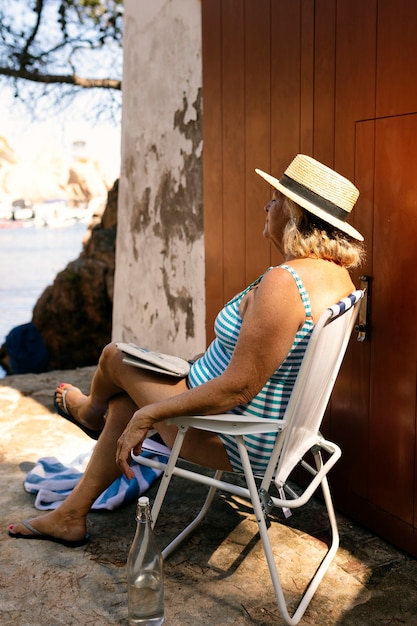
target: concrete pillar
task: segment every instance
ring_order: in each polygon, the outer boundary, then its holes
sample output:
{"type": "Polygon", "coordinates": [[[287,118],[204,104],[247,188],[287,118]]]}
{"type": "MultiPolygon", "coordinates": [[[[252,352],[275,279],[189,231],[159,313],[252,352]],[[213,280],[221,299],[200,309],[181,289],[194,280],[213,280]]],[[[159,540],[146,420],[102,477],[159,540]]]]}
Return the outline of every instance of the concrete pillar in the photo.
{"type": "Polygon", "coordinates": [[[114,303],[113,339],[134,341],[142,346],[188,357],[205,349],[205,307],[202,184],[202,123],[201,0],[126,0],[124,4],[125,13],[121,167],[114,303]]]}

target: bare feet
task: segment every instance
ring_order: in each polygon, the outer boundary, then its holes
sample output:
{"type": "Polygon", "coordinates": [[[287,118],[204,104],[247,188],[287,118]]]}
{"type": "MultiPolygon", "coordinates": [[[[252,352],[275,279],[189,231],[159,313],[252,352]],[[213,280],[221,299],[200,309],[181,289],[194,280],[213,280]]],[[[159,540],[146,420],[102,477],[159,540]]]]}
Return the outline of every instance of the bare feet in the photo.
{"type": "Polygon", "coordinates": [[[104,425],[106,407],[93,407],[88,396],[87,396],[78,388],[66,383],[62,383],[55,389],[55,404],[57,409],[61,416],[76,424],[92,438],[97,439],[104,425]]]}
{"type": "Polygon", "coordinates": [[[62,516],[58,510],[49,512],[45,515],[21,523],[11,524],[8,529],[8,534],[12,537],[26,539],[41,539],[63,544],[69,547],[75,547],[83,545],[90,539],[86,533],[86,523],[85,518],[72,518],[69,516],[62,516]]]}

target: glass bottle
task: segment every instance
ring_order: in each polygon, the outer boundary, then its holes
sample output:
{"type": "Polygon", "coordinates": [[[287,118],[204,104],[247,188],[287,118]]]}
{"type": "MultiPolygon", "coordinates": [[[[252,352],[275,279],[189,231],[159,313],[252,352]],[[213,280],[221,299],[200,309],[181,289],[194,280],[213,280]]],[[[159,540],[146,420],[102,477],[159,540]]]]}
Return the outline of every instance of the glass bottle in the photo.
{"type": "Polygon", "coordinates": [[[149,497],[140,497],[138,501],[136,518],[137,524],[135,536],[129,552],[127,564],[128,600],[128,622],[130,626],[138,625],[143,626],[161,626],[164,621],[163,561],[161,552],[152,529],[149,497]]]}

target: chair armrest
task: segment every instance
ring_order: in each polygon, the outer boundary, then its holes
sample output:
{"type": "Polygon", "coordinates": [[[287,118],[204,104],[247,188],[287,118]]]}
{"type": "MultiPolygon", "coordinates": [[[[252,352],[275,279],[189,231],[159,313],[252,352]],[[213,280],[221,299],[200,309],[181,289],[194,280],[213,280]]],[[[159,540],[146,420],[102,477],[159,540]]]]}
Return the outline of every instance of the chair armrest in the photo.
{"type": "Polygon", "coordinates": [[[219,414],[217,415],[210,415],[204,416],[200,415],[175,417],[167,420],[167,423],[176,424],[179,428],[184,427],[192,427],[204,430],[223,434],[238,435],[257,433],[281,432],[285,426],[285,421],[272,419],[260,418],[244,415],[244,416],[232,414],[219,414]]]}

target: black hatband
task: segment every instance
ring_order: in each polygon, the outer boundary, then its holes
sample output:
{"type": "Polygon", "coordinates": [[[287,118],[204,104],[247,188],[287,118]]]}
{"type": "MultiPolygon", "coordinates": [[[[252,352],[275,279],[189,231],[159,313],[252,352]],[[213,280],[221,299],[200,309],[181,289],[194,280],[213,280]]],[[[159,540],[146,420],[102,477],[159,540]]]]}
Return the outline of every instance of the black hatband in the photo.
{"type": "Polygon", "coordinates": [[[334,217],[345,222],[349,214],[349,213],[329,200],[311,190],[304,185],[296,181],[284,173],[279,181],[282,186],[306,200],[334,217]]]}

